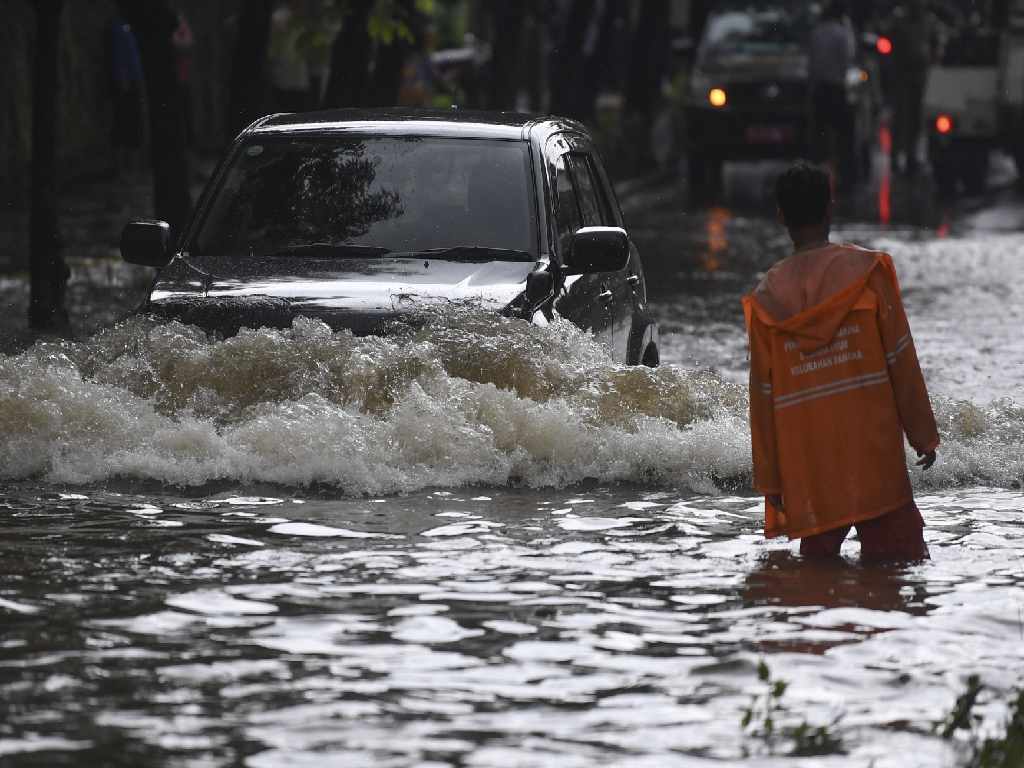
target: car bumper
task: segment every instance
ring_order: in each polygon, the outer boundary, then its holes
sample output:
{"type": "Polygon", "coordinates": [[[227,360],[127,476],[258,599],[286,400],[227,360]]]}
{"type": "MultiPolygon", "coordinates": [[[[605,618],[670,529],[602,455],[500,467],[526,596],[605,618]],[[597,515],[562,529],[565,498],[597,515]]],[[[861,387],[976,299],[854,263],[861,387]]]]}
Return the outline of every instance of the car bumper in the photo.
{"type": "Polygon", "coordinates": [[[686,108],[688,140],[692,149],[721,160],[789,159],[807,153],[807,112],[801,108],[754,109],[750,108],[714,108],[691,105],[686,108]]]}

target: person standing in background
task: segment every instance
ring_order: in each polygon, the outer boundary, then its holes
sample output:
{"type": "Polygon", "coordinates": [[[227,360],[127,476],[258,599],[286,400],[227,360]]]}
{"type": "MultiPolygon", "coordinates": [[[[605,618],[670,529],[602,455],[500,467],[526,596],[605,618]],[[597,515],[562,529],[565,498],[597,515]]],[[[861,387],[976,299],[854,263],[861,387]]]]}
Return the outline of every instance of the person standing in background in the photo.
{"type": "Polygon", "coordinates": [[[839,182],[844,186],[853,180],[855,165],[853,119],[852,111],[847,100],[846,75],[853,61],[853,42],[843,19],[843,12],[838,0],[831,0],[824,8],[820,19],[811,32],[808,65],[814,159],[819,162],[833,159],[830,138],[834,137],[835,159],[834,166],[838,172],[839,182]]]}
{"type": "Polygon", "coordinates": [[[896,9],[888,25],[888,35],[892,43],[893,89],[892,134],[897,170],[905,170],[909,173],[915,173],[917,165],[917,151],[922,124],[922,102],[928,68],[940,58],[940,26],[936,16],[927,10],[927,0],[906,0],[896,9]]]}
{"type": "Polygon", "coordinates": [[[126,182],[138,181],[139,169],[139,152],[143,136],[142,87],[142,63],[132,28],[117,14],[108,24],[105,39],[111,98],[113,103],[113,114],[111,140],[115,155],[115,163],[119,180],[126,182]]]}

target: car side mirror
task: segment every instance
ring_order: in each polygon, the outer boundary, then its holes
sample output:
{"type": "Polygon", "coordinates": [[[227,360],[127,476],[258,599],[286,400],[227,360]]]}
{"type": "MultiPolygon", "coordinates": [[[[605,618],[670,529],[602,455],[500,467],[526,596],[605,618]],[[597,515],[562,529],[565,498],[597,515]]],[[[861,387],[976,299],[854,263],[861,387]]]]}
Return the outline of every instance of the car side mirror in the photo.
{"type": "Polygon", "coordinates": [[[534,271],[527,276],[524,299],[526,307],[533,312],[554,295],[554,276],[548,271],[534,271]]]}
{"type": "Polygon", "coordinates": [[[585,227],[575,232],[570,245],[568,262],[566,266],[568,274],[589,274],[624,270],[629,261],[630,247],[628,236],[623,229],[616,227],[585,227]]]}
{"type": "Polygon", "coordinates": [[[130,264],[160,268],[166,267],[173,258],[169,223],[157,220],[137,220],[127,223],[121,233],[120,250],[123,259],[130,264]]]}

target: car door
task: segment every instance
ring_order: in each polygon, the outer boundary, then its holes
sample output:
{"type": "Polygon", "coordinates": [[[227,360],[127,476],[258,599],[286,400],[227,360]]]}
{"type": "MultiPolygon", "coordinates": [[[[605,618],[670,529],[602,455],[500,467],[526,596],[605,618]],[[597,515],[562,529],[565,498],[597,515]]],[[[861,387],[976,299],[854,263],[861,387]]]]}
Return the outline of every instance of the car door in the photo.
{"type": "MultiPolygon", "coordinates": [[[[612,213],[611,206],[598,175],[595,156],[587,151],[572,151],[567,156],[582,209],[584,226],[619,226],[612,213]]],[[[627,279],[628,270],[599,274],[599,298],[607,307],[611,325],[612,349],[617,360],[626,361],[632,321],[632,305],[631,286],[627,279]]]]}
{"type": "MultiPolygon", "coordinates": [[[[614,295],[602,274],[576,275],[567,277],[561,293],[556,300],[555,307],[560,314],[585,330],[589,330],[617,357],[610,303],[614,295]]],[[[586,213],[579,186],[573,172],[573,160],[570,152],[563,152],[554,157],[549,168],[552,194],[554,234],[558,253],[562,264],[566,263],[573,234],[586,225],[586,213]]]]}

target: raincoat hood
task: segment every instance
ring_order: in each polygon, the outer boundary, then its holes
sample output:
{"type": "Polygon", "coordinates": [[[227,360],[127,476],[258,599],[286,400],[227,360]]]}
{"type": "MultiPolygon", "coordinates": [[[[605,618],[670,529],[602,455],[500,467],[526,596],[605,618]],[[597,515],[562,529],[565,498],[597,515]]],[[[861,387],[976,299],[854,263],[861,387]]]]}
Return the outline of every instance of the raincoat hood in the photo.
{"type": "Polygon", "coordinates": [[[773,266],[757,288],[743,302],[748,311],[757,311],[761,321],[769,328],[790,333],[802,353],[812,354],[830,342],[862,294],[876,268],[884,269],[896,285],[896,275],[890,258],[883,254],[865,250],[854,245],[832,245],[795,254],[773,266]]]}

